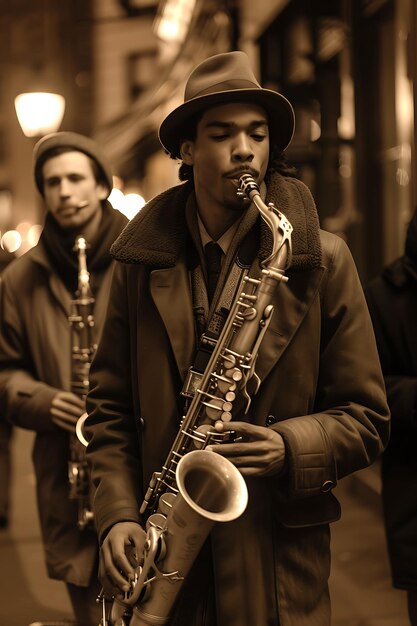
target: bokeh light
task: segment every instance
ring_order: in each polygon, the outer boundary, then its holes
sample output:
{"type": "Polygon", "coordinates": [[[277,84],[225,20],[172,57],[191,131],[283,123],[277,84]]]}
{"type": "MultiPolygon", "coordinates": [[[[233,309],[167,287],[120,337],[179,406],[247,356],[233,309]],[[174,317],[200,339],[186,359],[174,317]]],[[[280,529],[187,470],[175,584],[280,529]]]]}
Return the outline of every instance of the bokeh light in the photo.
{"type": "Polygon", "coordinates": [[[17,230],[9,230],[4,233],[0,240],[0,244],[3,250],[10,253],[14,253],[19,250],[22,243],[22,238],[20,234],[17,230]]]}
{"type": "Polygon", "coordinates": [[[137,193],[128,193],[125,195],[119,188],[113,188],[113,189],[108,199],[114,208],[118,210],[126,216],[130,220],[138,213],[145,203],[144,197],[137,193]]]}

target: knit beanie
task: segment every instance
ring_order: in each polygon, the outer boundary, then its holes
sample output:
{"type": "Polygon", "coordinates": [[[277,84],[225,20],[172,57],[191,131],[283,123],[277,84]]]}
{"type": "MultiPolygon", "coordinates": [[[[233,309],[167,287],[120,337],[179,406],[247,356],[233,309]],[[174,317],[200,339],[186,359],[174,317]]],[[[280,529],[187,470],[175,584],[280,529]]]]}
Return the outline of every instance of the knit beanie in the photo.
{"type": "Polygon", "coordinates": [[[85,154],[94,160],[97,164],[108,187],[109,194],[113,187],[113,183],[111,167],[101,149],[96,142],[86,136],[72,132],[62,131],[63,132],[52,133],[45,136],[38,141],[34,148],[33,157],[35,182],[40,193],[44,196],[43,189],[42,164],[47,160],[47,153],[51,150],[57,147],[61,147],[70,148],[85,154]]]}

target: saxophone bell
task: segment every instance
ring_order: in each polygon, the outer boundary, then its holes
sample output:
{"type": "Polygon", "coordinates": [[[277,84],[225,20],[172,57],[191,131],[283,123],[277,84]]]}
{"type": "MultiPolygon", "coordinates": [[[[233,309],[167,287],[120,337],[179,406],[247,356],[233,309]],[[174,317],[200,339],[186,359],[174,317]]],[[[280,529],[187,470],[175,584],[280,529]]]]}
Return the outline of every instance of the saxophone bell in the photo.
{"type": "Polygon", "coordinates": [[[215,523],[232,521],[240,516],[247,506],[248,496],[246,484],[239,470],[226,458],[208,450],[195,450],[184,455],[178,463],[176,475],[178,494],[167,501],[169,511],[167,517],[157,513],[149,517],[147,525],[148,529],[144,552],[144,560],[138,571],[138,578],[127,604],[134,605],[130,626],[160,625],[166,624],[179,591],[196,557],[215,523]],[[147,594],[143,596],[143,590],[148,586],[147,594]],[[154,515],[158,516],[155,524],[154,515]]]}

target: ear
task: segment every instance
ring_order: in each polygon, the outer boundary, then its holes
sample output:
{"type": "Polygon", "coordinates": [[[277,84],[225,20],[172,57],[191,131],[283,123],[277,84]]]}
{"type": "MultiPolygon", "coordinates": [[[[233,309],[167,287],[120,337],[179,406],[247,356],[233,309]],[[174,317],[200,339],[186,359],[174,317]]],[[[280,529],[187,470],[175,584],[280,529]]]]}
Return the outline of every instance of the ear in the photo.
{"type": "Polygon", "coordinates": [[[109,195],[109,191],[106,185],[102,184],[103,183],[98,183],[97,188],[98,198],[101,200],[106,200],[109,195]]]}
{"type": "Polygon", "coordinates": [[[180,153],[182,161],[187,165],[194,166],[194,142],[190,140],[186,140],[181,143],[180,149],[180,153]]]}

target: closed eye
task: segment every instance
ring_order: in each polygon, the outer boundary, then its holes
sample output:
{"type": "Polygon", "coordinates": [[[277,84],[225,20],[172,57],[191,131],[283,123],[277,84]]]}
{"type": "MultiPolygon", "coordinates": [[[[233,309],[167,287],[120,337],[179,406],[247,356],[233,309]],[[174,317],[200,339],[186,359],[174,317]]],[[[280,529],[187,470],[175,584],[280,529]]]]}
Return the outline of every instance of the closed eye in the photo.
{"type": "Polygon", "coordinates": [[[45,186],[52,187],[59,185],[60,181],[60,179],[58,178],[50,178],[45,180],[45,186]]]}
{"type": "Polygon", "coordinates": [[[266,139],[267,135],[262,133],[253,133],[251,136],[255,141],[260,142],[261,142],[266,139]]]}
{"type": "Polygon", "coordinates": [[[229,136],[230,138],[230,134],[223,133],[221,134],[217,134],[209,136],[215,141],[221,141],[226,140],[229,136]]]}

